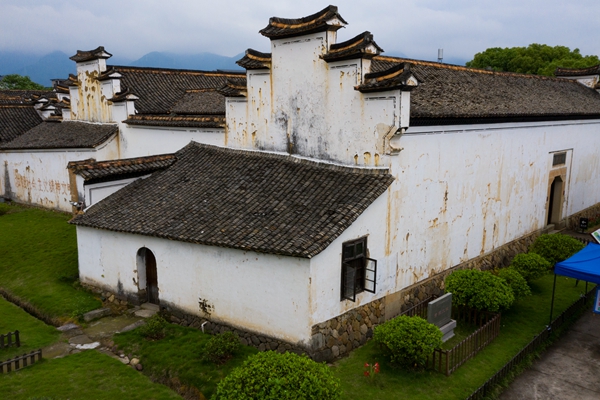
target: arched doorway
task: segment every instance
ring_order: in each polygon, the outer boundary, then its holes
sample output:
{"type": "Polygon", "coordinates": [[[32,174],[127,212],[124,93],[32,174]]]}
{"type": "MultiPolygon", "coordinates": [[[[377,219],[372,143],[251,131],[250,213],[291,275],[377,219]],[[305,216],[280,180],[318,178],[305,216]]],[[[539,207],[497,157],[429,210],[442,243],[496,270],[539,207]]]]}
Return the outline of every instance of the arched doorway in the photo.
{"type": "Polygon", "coordinates": [[[159,305],[159,295],[157,273],[156,259],[153,253],[150,249],[144,247],[138,250],[137,258],[138,262],[138,283],[140,291],[145,291],[146,302],[159,305]]]}
{"type": "Polygon", "coordinates": [[[554,178],[550,187],[549,200],[548,206],[547,221],[548,225],[552,224],[556,224],[560,223],[561,219],[563,192],[563,182],[562,177],[558,176],[554,178]]]}

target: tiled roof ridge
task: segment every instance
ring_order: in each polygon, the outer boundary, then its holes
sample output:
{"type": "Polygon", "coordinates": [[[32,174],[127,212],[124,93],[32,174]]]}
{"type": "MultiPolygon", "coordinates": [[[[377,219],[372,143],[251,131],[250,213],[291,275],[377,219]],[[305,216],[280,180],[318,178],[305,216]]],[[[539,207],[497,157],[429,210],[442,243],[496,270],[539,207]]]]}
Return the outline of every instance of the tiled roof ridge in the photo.
{"type": "Polygon", "coordinates": [[[96,49],[84,51],[85,50],[78,50],[74,56],[68,57],[72,60],[76,62],[82,62],[102,58],[106,59],[112,57],[112,54],[105,51],[104,46],[98,46],[96,49]]]}
{"type": "Polygon", "coordinates": [[[374,57],[374,60],[393,62],[406,62],[417,65],[430,66],[443,69],[461,71],[477,73],[491,75],[508,76],[533,79],[564,82],[565,80],[560,78],[540,75],[526,74],[502,71],[496,71],[469,67],[435,62],[398,57],[384,56],[379,55],[379,56],[374,57]]]}
{"type": "Polygon", "coordinates": [[[28,103],[21,103],[23,102],[16,103],[12,103],[8,102],[6,103],[2,102],[4,103],[0,103],[0,108],[32,108],[32,105],[28,103]]]}
{"type": "Polygon", "coordinates": [[[231,72],[215,71],[192,70],[186,69],[175,69],[152,67],[123,66],[122,66],[116,65],[111,65],[106,68],[114,68],[114,72],[124,72],[128,71],[137,72],[156,72],[168,74],[198,75],[222,76],[227,77],[234,77],[245,76],[245,71],[236,72],[230,71],[231,72]]]}
{"type": "Polygon", "coordinates": [[[327,30],[336,30],[342,27],[342,25],[328,25],[326,21],[332,18],[337,18],[343,24],[348,24],[338,12],[337,6],[330,5],[316,13],[300,18],[291,18],[271,17],[267,26],[259,31],[263,36],[271,38],[283,38],[299,34],[303,34],[327,30]]]}
{"type": "Polygon", "coordinates": [[[362,167],[337,164],[297,156],[292,154],[266,151],[262,150],[255,150],[241,149],[212,145],[191,141],[187,146],[175,153],[176,157],[181,152],[185,152],[186,149],[193,146],[203,148],[211,149],[225,153],[237,153],[243,155],[258,157],[266,159],[273,159],[287,161],[302,164],[316,168],[321,168],[334,171],[356,174],[373,175],[384,175],[389,174],[389,168],[385,167],[374,168],[372,167],[362,167]]]}
{"type": "Polygon", "coordinates": [[[146,156],[124,159],[111,160],[97,161],[92,158],[86,160],[72,161],[68,162],[67,168],[75,171],[76,172],[83,170],[101,169],[117,165],[121,166],[136,165],[159,161],[170,160],[175,160],[176,157],[174,153],[170,153],[166,154],[146,156]]]}
{"type": "Polygon", "coordinates": [[[557,67],[555,70],[555,76],[579,76],[599,74],[600,72],[600,64],[584,68],[567,68],[557,67]]]}
{"type": "Polygon", "coordinates": [[[372,33],[368,31],[365,31],[352,38],[342,42],[330,45],[330,51],[342,51],[348,48],[355,47],[359,45],[368,44],[372,44],[377,47],[379,51],[383,52],[384,50],[375,43],[373,37],[372,33]]]}
{"type": "Polygon", "coordinates": [[[221,122],[225,117],[221,115],[216,116],[216,115],[207,116],[199,115],[151,115],[142,115],[138,114],[136,115],[130,115],[126,121],[185,121],[208,122],[221,122]]]}
{"type": "Polygon", "coordinates": [[[245,55],[235,63],[244,68],[249,69],[259,69],[270,68],[271,61],[272,57],[272,53],[263,53],[253,49],[249,48],[245,51],[245,55]]]}

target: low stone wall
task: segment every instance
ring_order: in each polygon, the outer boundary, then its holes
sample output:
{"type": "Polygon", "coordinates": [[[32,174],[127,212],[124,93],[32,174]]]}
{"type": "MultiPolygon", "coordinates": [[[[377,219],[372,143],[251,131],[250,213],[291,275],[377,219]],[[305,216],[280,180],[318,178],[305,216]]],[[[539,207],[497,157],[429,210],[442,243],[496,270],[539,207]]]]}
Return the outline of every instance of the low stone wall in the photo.
{"type": "Polygon", "coordinates": [[[529,247],[543,231],[538,231],[520,238],[504,245],[485,255],[470,260],[438,274],[405,289],[356,308],[332,319],[316,325],[312,327],[313,358],[318,361],[329,361],[346,355],[353,349],[365,343],[368,338],[372,337],[374,327],[398,315],[433,295],[439,296],[444,294],[444,279],[455,270],[466,269],[488,270],[496,267],[500,268],[508,266],[513,257],[518,254],[527,252],[529,247]]]}
{"type": "Polygon", "coordinates": [[[600,202],[598,204],[583,210],[570,216],[565,219],[566,227],[571,230],[579,230],[579,219],[583,217],[584,218],[588,218],[590,222],[600,220],[600,202]]]}

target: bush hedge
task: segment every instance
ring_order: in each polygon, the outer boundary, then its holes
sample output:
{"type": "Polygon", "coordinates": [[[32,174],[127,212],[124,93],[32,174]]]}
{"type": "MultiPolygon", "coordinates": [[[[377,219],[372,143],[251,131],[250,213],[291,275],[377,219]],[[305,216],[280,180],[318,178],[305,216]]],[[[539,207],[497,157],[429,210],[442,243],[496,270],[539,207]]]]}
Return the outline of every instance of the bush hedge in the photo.
{"type": "Polygon", "coordinates": [[[216,364],[222,364],[226,362],[240,346],[239,338],[232,332],[225,332],[211,337],[206,344],[204,348],[203,358],[216,364]]]}
{"type": "Polygon", "coordinates": [[[384,353],[390,360],[393,363],[405,366],[422,366],[434,349],[442,345],[442,333],[439,328],[418,316],[412,317],[401,315],[375,327],[373,339],[377,343],[384,349],[384,353]]]}
{"type": "Polygon", "coordinates": [[[525,253],[516,255],[511,262],[510,267],[518,272],[527,282],[531,282],[542,277],[551,271],[552,265],[545,258],[538,254],[534,253],[525,253]]]}
{"type": "Polygon", "coordinates": [[[511,306],[515,299],[513,292],[505,280],[488,272],[467,269],[455,271],[446,278],[445,283],[446,291],[453,293],[453,304],[460,306],[464,306],[483,311],[498,312],[503,309],[507,309],[511,306]]]}
{"type": "Polygon", "coordinates": [[[224,399],[230,400],[253,399],[277,400],[298,399],[310,399],[337,400],[341,399],[341,385],[339,379],[335,378],[328,366],[323,363],[317,363],[306,356],[302,356],[292,353],[281,354],[273,351],[267,351],[250,356],[243,365],[235,369],[220,382],[215,393],[211,399],[215,400],[224,399]]]}
{"type": "Polygon", "coordinates": [[[161,339],[165,336],[165,329],[168,323],[161,315],[157,313],[151,317],[146,320],[146,324],[140,327],[140,332],[143,336],[147,338],[156,340],[161,339]]]}
{"type": "Polygon", "coordinates": [[[525,278],[515,269],[510,267],[501,269],[497,272],[497,276],[505,280],[513,292],[515,299],[523,298],[532,294],[531,290],[525,278]]]}
{"type": "Polygon", "coordinates": [[[538,237],[531,247],[529,252],[538,254],[547,260],[553,266],[558,262],[565,260],[585,247],[584,244],[569,236],[556,233],[558,234],[545,234],[538,237]]]}

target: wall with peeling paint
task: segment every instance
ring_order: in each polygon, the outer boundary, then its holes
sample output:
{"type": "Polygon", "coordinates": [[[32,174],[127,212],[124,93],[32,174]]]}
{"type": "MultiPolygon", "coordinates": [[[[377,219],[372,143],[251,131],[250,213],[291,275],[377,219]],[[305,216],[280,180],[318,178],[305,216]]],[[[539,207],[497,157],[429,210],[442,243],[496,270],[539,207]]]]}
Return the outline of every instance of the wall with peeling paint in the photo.
{"type": "Polygon", "coordinates": [[[96,79],[102,72],[106,71],[106,59],[98,59],[85,62],[81,62],[77,63],[77,78],[80,85],[70,88],[70,119],[75,120],[91,122],[114,122],[112,114],[112,108],[108,101],[120,90],[120,84],[118,79],[104,81],[100,81],[96,79]]]}
{"type": "Polygon", "coordinates": [[[0,153],[2,164],[2,180],[0,187],[3,196],[17,202],[35,205],[47,208],[69,212],[73,210],[71,203],[71,185],[69,173],[66,167],[69,161],[93,158],[100,160],[113,159],[118,153],[118,138],[114,137],[105,144],[95,149],[73,149],[4,151],[0,153]]]}
{"type": "Polygon", "coordinates": [[[247,101],[228,98],[226,140],[227,146],[240,148],[277,151],[350,165],[369,166],[383,165],[383,154],[387,152],[385,137],[393,133],[400,127],[408,127],[410,94],[398,90],[366,94],[355,90],[355,86],[361,83],[364,75],[370,71],[370,59],[347,60],[327,63],[321,57],[336,40],[335,32],[323,32],[290,39],[272,40],[271,45],[272,55],[271,70],[247,70],[247,101]]]}
{"type": "Polygon", "coordinates": [[[129,126],[125,124],[120,124],[120,148],[121,154],[120,158],[130,158],[161,154],[173,153],[188,145],[190,141],[194,141],[207,144],[221,146],[225,146],[225,135],[223,129],[213,128],[189,128],[147,127],[129,126]]]}
{"type": "Polygon", "coordinates": [[[568,151],[567,164],[561,168],[566,177],[562,208],[562,218],[600,202],[600,165],[593,144],[597,139],[600,128],[600,122],[580,122],[515,124],[440,127],[434,132],[419,127],[411,128],[399,141],[404,149],[399,156],[391,158],[391,170],[396,179],[393,184],[390,205],[390,256],[398,258],[397,290],[401,289],[467,260],[489,252],[503,244],[546,226],[550,177],[557,168],[552,167],[553,151],[568,151]]]}
{"type": "Polygon", "coordinates": [[[308,340],[310,336],[308,294],[310,268],[308,260],[276,256],[167,240],[150,237],[98,230],[84,227],[77,227],[80,278],[82,282],[113,290],[120,287],[123,292],[137,293],[139,277],[136,256],[139,249],[145,247],[152,251],[156,259],[160,303],[164,305],[173,304],[183,311],[202,316],[198,306],[199,299],[204,299],[212,308],[212,320],[258,332],[294,343],[308,340]]]}

